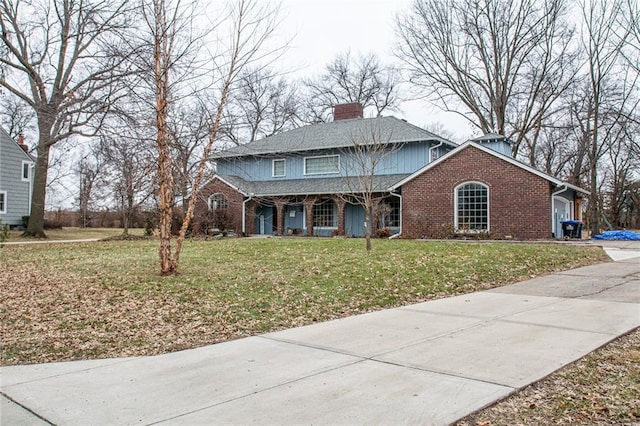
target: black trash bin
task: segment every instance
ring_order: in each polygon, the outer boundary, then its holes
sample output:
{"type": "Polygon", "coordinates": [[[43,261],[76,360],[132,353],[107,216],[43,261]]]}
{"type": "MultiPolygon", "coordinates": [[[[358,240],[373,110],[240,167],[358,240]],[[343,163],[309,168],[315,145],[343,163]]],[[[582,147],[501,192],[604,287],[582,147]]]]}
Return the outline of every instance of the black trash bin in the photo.
{"type": "Polygon", "coordinates": [[[571,238],[575,238],[582,239],[582,229],[583,225],[581,221],[573,220],[562,221],[562,225],[563,237],[566,239],[571,238]]]}

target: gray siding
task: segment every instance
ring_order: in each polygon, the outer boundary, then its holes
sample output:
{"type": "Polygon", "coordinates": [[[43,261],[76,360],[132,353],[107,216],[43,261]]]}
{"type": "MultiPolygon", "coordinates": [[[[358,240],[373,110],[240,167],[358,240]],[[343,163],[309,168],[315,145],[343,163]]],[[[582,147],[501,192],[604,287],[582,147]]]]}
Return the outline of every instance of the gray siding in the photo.
{"type": "Polygon", "coordinates": [[[0,129],[0,192],[5,193],[6,213],[0,213],[0,219],[3,224],[8,224],[12,226],[22,225],[22,216],[29,215],[30,207],[30,201],[31,181],[33,177],[33,171],[30,167],[30,179],[26,181],[22,181],[22,171],[23,161],[28,161],[31,165],[31,159],[10,137],[3,129],[0,129]]]}

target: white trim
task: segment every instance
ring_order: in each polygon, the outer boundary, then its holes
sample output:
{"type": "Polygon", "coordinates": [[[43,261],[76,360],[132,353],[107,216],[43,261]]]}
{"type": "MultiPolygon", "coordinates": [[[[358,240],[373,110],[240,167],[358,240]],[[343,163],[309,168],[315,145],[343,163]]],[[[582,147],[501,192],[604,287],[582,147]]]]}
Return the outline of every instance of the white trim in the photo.
{"type": "Polygon", "coordinates": [[[2,209],[0,209],[0,214],[6,214],[7,212],[7,191],[0,191],[0,195],[3,195],[3,198],[2,209]]]}
{"type": "Polygon", "coordinates": [[[244,196],[248,196],[251,194],[246,193],[236,186],[224,179],[219,175],[214,175],[204,186],[215,179],[219,180],[233,189],[239,193],[244,196]]]}
{"type": "Polygon", "coordinates": [[[26,182],[30,181],[31,179],[31,167],[33,163],[29,161],[23,160],[22,159],[22,163],[20,173],[21,177],[21,181],[26,182]],[[27,175],[26,177],[24,176],[25,167],[26,165],[27,175]]]}
{"type": "Polygon", "coordinates": [[[279,178],[286,177],[286,159],[273,159],[272,162],[272,177],[279,178]],[[283,170],[283,174],[281,175],[276,175],[275,172],[275,163],[281,161],[282,161],[284,165],[283,170]]]}
{"type": "Polygon", "coordinates": [[[304,157],[303,162],[303,169],[304,169],[303,173],[305,176],[312,175],[319,175],[336,174],[340,173],[340,155],[338,154],[334,154],[332,155],[325,155],[308,157],[304,157]],[[337,157],[338,159],[337,165],[337,169],[336,171],[317,173],[308,173],[307,170],[307,160],[310,159],[326,158],[330,158],[331,157],[337,157]]]}
{"type": "Polygon", "coordinates": [[[576,186],[563,182],[556,178],[539,171],[529,166],[501,153],[472,141],[468,141],[459,146],[418,170],[403,180],[392,186],[389,190],[394,190],[400,187],[406,183],[412,180],[449,158],[470,147],[474,147],[488,154],[492,155],[509,163],[544,179],[558,186],[565,186],[569,189],[586,194],[590,192],[576,186]]]}
{"type": "Polygon", "coordinates": [[[455,187],[453,192],[454,200],[454,228],[455,232],[466,233],[472,233],[490,232],[490,189],[488,185],[482,182],[478,181],[466,181],[461,183],[455,187]],[[458,192],[459,188],[463,186],[470,184],[476,184],[480,185],[486,189],[487,193],[487,229],[459,230],[458,227],[458,192]]]}

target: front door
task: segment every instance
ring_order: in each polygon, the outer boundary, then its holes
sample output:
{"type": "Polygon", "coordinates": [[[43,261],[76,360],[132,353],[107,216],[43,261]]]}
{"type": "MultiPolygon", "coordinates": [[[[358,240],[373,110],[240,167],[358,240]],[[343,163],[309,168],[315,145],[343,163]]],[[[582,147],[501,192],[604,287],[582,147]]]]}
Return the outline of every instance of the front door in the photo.
{"type": "Polygon", "coordinates": [[[554,197],[554,215],[553,230],[553,234],[555,238],[563,238],[562,225],[562,221],[570,220],[570,206],[569,202],[563,198],[559,197],[554,197]]]}

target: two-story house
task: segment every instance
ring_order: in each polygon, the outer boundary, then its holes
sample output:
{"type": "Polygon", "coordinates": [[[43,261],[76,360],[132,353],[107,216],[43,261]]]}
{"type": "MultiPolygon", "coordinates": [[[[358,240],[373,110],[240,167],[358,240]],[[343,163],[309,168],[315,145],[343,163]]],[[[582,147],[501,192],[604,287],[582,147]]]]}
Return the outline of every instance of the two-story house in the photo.
{"type": "Polygon", "coordinates": [[[574,218],[580,211],[579,204],[583,190],[533,169],[513,159],[508,139],[492,134],[459,145],[394,117],[363,118],[362,106],[357,103],[335,106],[333,122],[308,125],[223,151],[215,155],[216,175],[200,190],[193,227],[201,231],[211,227],[233,230],[238,234],[345,236],[363,236],[367,225],[363,205],[359,200],[363,192],[371,192],[375,201],[372,224],[373,231],[386,227],[387,233],[408,238],[442,238],[467,233],[483,233],[495,238],[509,237],[520,239],[548,238],[559,233],[561,220],[574,218]]]}
{"type": "Polygon", "coordinates": [[[21,136],[17,143],[4,129],[0,128],[0,221],[11,227],[18,227],[23,225],[23,216],[29,216],[33,181],[33,171],[34,159],[27,153],[28,149],[21,136]]]}

